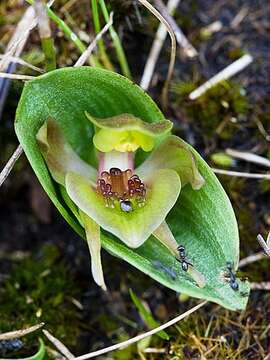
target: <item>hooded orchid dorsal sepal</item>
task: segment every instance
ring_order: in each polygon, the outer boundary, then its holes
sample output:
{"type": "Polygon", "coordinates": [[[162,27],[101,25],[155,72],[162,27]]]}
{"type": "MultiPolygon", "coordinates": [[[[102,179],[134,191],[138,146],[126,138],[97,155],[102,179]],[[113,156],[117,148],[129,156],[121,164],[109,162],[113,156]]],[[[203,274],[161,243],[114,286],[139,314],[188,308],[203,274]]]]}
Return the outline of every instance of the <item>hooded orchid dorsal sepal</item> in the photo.
{"type": "Polygon", "coordinates": [[[50,118],[42,126],[37,134],[37,140],[48,167],[55,181],[65,188],[65,201],[72,204],[73,211],[85,229],[87,239],[92,260],[92,271],[95,281],[104,289],[106,288],[103,276],[100,255],[101,248],[100,237],[100,228],[110,232],[131,248],[138,248],[153,235],[168,248],[172,254],[177,255],[177,244],[168,226],[165,222],[166,217],[176,202],[180,194],[181,186],[190,183],[194,189],[198,189],[203,185],[204,181],[196,167],[196,162],[187,145],[178,138],[169,134],[172,124],[169,120],[153,123],[147,123],[131,114],[124,114],[105,119],[97,119],[87,113],[87,117],[95,127],[96,132],[93,138],[93,143],[97,151],[99,163],[96,169],[81,159],[66,141],[62,130],[55,120],[50,118]],[[152,151],[149,157],[136,170],[134,165],[135,151],[140,148],[146,152],[152,151]],[[78,208],[77,213],[74,208],[78,208]]]}
{"type": "Polygon", "coordinates": [[[150,123],[142,121],[141,119],[131,114],[123,114],[107,118],[98,118],[91,116],[87,111],[86,114],[87,117],[96,128],[96,133],[93,138],[93,142],[98,151],[107,152],[114,150],[121,152],[133,152],[140,148],[147,152],[151,151],[155,144],[155,139],[158,137],[163,136],[169,133],[173,126],[172,122],[168,120],[150,123]]]}

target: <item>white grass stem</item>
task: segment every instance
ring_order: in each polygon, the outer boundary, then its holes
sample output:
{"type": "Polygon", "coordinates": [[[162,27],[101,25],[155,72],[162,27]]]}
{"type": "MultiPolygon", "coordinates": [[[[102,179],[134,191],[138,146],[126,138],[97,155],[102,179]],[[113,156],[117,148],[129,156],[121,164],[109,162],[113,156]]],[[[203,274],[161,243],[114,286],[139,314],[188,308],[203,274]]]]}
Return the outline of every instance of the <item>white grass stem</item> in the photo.
{"type": "Polygon", "coordinates": [[[21,53],[29,36],[31,30],[36,26],[37,22],[35,18],[35,13],[33,8],[31,5],[25,12],[22,18],[18,24],[14,33],[6,49],[5,56],[1,59],[0,64],[0,71],[5,71],[9,65],[10,61],[9,57],[14,56],[18,57],[21,53]]]}
{"type": "MultiPolygon", "coordinates": [[[[148,90],[154,71],[158,58],[167,35],[167,29],[166,27],[162,22],[159,26],[153,43],[146,63],[144,69],[140,85],[144,90],[148,90]]],[[[166,11],[170,14],[174,12],[180,1],[181,0],[169,0],[166,7],[166,11]]]]}
{"type": "Polygon", "coordinates": [[[2,78],[6,78],[14,80],[31,80],[35,78],[34,76],[19,74],[14,74],[2,72],[0,72],[0,77],[2,78]]]}
{"type": "Polygon", "coordinates": [[[229,155],[235,158],[260,165],[270,168],[270,160],[261,156],[249,152],[241,151],[230,149],[226,149],[225,153],[226,152],[229,155]]]}
{"type": "Polygon", "coordinates": [[[262,282],[258,283],[254,282],[255,283],[250,283],[250,288],[253,290],[260,290],[269,291],[270,289],[270,282],[262,282]]]}
{"type": "Polygon", "coordinates": [[[3,169],[0,174],[0,186],[1,186],[8,176],[16,162],[23,152],[22,146],[20,145],[19,145],[3,169]]]}
{"type": "Polygon", "coordinates": [[[108,23],[107,23],[97,35],[87,48],[79,58],[75,64],[74,63],[74,67],[78,67],[83,65],[87,60],[90,56],[94,49],[96,48],[97,44],[97,43],[102,37],[109,29],[113,24],[113,14],[111,11],[110,15],[108,23]]]}
{"type": "Polygon", "coordinates": [[[252,55],[246,54],[228,66],[196,89],[189,94],[189,99],[194,100],[201,96],[203,94],[214,86],[223,81],[228,79],[236,74],[241,71],[253,61],[252,55]]]}
{"type": "Polygon", "coordinates": [[[176,39],[173,31],[170,25],[164,17],[157,11],[155,7],[154,7],[146,0],[138,0],[141,4],[147,8],[161,23],[163,23],[167,30],[170,36],[171,40],[171,52],[170,61],[168,69],[167,76],[162,92],[162,103],[164,108],[166,108],[167,107],[169,86],[173,73],[175,63],[176,55],[176,39]]]}
{"type": "Polygon", "coordinates": [[[264,251],[264,252],[270,259],[270,231],[268,235],[266,242],[261,234],[259,234],[257,236],[257,240],[260,245],[264,251]]]}
{"type": "Polygon", "coordinates": [[[250,264],[258,261],[262,259],[266,259],[267,258],[265,254],[262,252],[258,252],[240,260],[238,266],[240,268],[242,268],[250,264]]]}
{"type": "Polygon", "coordinates": [[[29,63],[25,61],[19,57],[6,55],[0,55],[0,61],[5,58],[7,61],[19,64],[20,65],[27,67],[31,69],[40,73],[44,73],[44,70],[29,63]]]}
{"type": "Polygon", "coordinates": [[[27,328],[13,331],[0,334],[0,341],[14,339],[22,337],[30,333],[34,332],[38,330],[45,325],[43,324],[45,323],[41,323],[27,328]]]}
{"type": "Polygon", "coordinates": [[[207,303],[207,301],[203,301],[189,310],[164,324],[154,329],[148,331],[144,333],[122,342],[97,351],[92,352],[75,358],[74,360],[84,360],[99,356],[100,355],[120,349],[126,347],[143,339],[147,337],[151,336],[164,329],[175,324],[188,316],[202,307],[207,303]]]}
{"type": "Polygon", "coordinates": [[[69,350],[61,341],[56,338],[46,330],[43,330],[44,335],[48,338],[48,339],[55,347],[59,352],[65,356],[68,360],[76,358],[74,356],[69,350]]]}
{"type": "Polygon", "coordinates": [[[263,179],[270,180],[270,174],[249,173],[245,172],[230,171],[222,169],[212,168],[212,169],[216,174],[220,174],[225,175],[239,177],[257,179],[263,179]]]}
{"type": "Polygon", "coordinates": [[[155,3],[157,8],[168,22],[170,25],[175,35],[177,43],[181,48],[183,51],[184,55],[190,58],[192,58],[198,55],[198,52],[188,40],[170,13],[167,11],[165,6],[162,0],[155,0],[154,3],[155,3]]]}

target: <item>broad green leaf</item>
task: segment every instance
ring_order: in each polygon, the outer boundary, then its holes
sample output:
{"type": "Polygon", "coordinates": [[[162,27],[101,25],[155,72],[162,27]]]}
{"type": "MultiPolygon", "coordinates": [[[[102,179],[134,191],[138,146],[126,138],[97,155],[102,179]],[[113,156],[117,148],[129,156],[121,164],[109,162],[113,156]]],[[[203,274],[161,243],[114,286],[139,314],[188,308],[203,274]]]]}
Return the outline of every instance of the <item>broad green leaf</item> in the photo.
{"type": "MultiPolygon", "coordinates": [[[[102,231],[102,246],[113,255],[120,257],[167,287],[192,296],[216,302],[230,309],[242,309],[246,306],[249,290],[248,283],[239,281],[239,291],[232,290],[226,275],[226,262],[231,261],[237,269],[239,254],[239,240],[236,220],[229,200],[218,180],[204,160],[187,144],[198,164],[199,170],[205,181],[205,185],[199,190],[193,190],[189,184],[182,189],[176,204],[170,212],[166,219],[178,243],[185,246],[188,260],[200,272],[205,276],[206,286],[200,289],[188,274],[184,272],[172,253],[153,236],[137,249],[130,248],[109,233],[102,231]],[[158,260],[163,267],[154,266],[158,260]]],[[[92,143],[93,127],[85,115],[86,111],[93,116],[99,118],[107,118],[125,113],[129,113],[147,122],[162,121],[164,117],[153,101],[137,86],[122,76],[108,71],[95,68],[83,67],[77,69],[66,68],[50,72],[26,83],[17,111],[15,129],[20,142],[39,180],[53,202],[63,216],[80,235],[85,238],[85,232],[77,218],[73,205],[71,210],[59,191],[59,187],[51,177],[37,144],[36,135],[41,126],[51,117],[57,121],[67,140],[80,157],[91,165],[96,167],[97,161],[92,143]]]]}
{"type": "MultiPolygon", "coordinates": [[[[36,354],[32,355],[33,356],[18,359],[18,357],[14,357],[18,360],[42,360],[44,358],[46,351],[44,343],[42,339],[39,339],[39,348],[36,354]]],[[[5,359],[0,359],[1,360],[13,360],[12,358],[8,359],[9,358],[3,358],[5,359]]]]}

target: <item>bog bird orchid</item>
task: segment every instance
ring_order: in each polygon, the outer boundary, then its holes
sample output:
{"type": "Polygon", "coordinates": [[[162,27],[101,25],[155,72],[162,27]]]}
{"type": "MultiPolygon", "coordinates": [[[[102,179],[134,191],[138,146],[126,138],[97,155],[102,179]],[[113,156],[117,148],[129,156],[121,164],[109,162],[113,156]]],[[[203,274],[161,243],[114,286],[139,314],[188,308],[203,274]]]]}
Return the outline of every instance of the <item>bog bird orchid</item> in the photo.
{"type": "Polygon", "coordinates": [[[178,245],[165,219],[169,212],[177,201],[182,187],[189,183],[195,191],[203,187],[204,181],[197,168],[195,159],[187,144],[176,136],[169,134],[173,124],[168,120],[160,122],[147,123],[131,114],[123,114],[104,119],[96,118],[86,112],[86,116],[95,128],[95,134],[92,141],[96,150],[98,161],[98,169],[93,167],[81,159],[65,139],[64,132],[56,121],[50,117],[42,126],[36,136],[40,149],[54,180],[61,185],[62,193],[80,223],[84,227],[91,256],[91,263],[93,278],[97,284],[106,289],[103,274],[101,260],[101,250],[100,227],[116,236],[129,247],[136,248],[140,246],[153,234],[174,256],[178,255],[178,245]],[[147,155],[150,155],[135,169],[135,156],[139,154],[147,155]]]}

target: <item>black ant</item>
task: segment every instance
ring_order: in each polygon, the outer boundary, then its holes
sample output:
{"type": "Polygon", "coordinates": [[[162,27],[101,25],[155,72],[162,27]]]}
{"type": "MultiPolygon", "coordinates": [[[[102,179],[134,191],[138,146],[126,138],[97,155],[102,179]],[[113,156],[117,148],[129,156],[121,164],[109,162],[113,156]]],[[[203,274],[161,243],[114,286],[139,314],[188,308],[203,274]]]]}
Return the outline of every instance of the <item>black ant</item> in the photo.
{"type": "Polygon", "coordinates": [[[238,291],[239,290],[239,286],[237,282],[235,274],[233,270],[233,266],[231,262],[227,262],[227,269],[230,280],[229,281],[230,286],[234,291],[238,291]]]}
{"type": "Polygon", "coordinates": [[[188,262],[186,258],[186,254],[185,247],[183,245],[179,245],[177,248],[179,254],[179,258],[177,258],[175,259],[181,263],[182,270],[186,272],[188,271],[189,265],[192,266],[193,266],[192,264],[188,262]]]}

